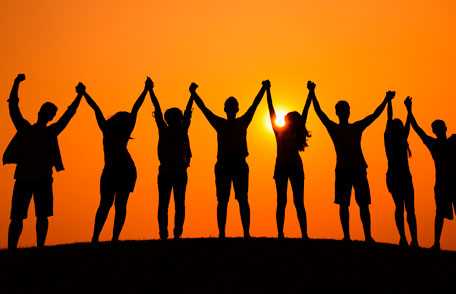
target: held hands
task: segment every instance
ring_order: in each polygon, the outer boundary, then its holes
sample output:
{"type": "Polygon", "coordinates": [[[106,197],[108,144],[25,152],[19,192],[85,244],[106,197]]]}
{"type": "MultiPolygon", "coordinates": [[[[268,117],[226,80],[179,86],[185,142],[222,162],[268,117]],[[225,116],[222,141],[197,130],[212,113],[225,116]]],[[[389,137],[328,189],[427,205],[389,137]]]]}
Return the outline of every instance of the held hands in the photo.
{"type": "Polygon", "coordinates": [[[19,73],[15,79],[15,82],[21,82],[25,80],[26,79],[25,74],[21,73],[20,74],[19,73]]]}
{"type": "Polygon", "coordinates": [[[314,82],[310,81],[308,81],[307,84],[307,88],[308,90],[313,92],[314,91],[315,91],[316,84],[314,82]]]}
{"type": "Polygon", "coordinates": [[[412,110],[412,97],[409,96],[408,95],[404,101],[404,104],[408,112],[411,112],[412,110]]]}
{"type": "Polygon", "coordinates": [[[86,91],[86,88],[84,84],[80,82],[79,82],[76,87],[76,91],[78,95],[82,96],[85,95],[86,91]]]}
{"type": "Polygon", "coordinates": [[[396,93],[397,92],[393,91],[390,90],[386,92],[386,96],[384,97],[388,100],[391,100],[395,97],[396,93]]]}
{"type": "Polygon", "coordinates": [[[154,84],[150,77],[147,77],[145,83],[145,90],[147,90],[148,91],[153,89],[154,88],[154,84]]]}
{"type": "Polygon", "coordinates": [[[196,89],[198,88],[198,85],[195,83],[193,81],[189,87],[189,90],[192,95],[196,93],[196,89]]]}
{"type": "Polygon", "coordinates": [[[269,80],[266,80],[262,81],[262,87],[265,89],[269,89],[271,88],[271,84],[269,80]]]}

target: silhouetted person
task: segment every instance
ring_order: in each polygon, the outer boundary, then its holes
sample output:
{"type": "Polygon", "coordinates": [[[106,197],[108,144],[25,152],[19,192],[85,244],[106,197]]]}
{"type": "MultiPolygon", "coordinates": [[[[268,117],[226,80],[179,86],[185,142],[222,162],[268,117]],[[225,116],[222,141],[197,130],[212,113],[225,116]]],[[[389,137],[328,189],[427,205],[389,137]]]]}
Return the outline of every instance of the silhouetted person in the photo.
{"type": "Polygon", "coordinates": [[[155,109],[154,116],[159,131],[158,150],[158,156],[160,163],[158,177],[158,184],[159,196],[158,211],[159,233],[161,239],[168,239],[168,210],[172,189],[174,193],[175,213],[174,238],[179,239],[183,232],[183,228],[185,217],[185,197],[187,181],[187,169],[190,163],[191,157],[191,152],[188,134],[188,130],[190,125],[193,100],[192,96],[189,99],[184,113],[178,108],[171,108],[165,111],[164,118],[163,116],[159,102],[154,92],[153,85],[150,88],[150,96],[155,109]]]}
{"type": "Polygon", "coordinates": [[[386,106],[387,102],[395,96],[395,92],[388,91],[383,101],[372,114],[361,120],[353,123],[349,123],[350,109],[348,102],[342,100],[336,103],[335,109],[340,123],[333,122],[322,110],[317,99],[314,91],[310,91],[313,98],[313,102],[316,113],[326,128],[333,142],[336,152],[337,161],[335,175],[335,203],[339,205],[340,218],[345,241],[351,241],[349,226],[349,209],[352,187],[355,191],[355,198],[360,210],[360,215],[364,231],[365,241],[369,243],[374,242],[371,233],[371,221],[369,207],[371,200],[370,190],[367,175],[367,164],[362,153],[361,142],[363,131],[380,116],[386,106]]]}
{"type": "Polygon", "coordinates": [[[407,220],[409,227],[411,238],[411,247],[418,247],[417,228],[414,204],[414,190],[412,178],[409,167],[408,158],[411,154],[407,140],[409,135],[410,127],[410,116],[408,116],[406,121],[405,126],[400,119],[393,119],[393,109],[391,100],[388,100],[387,111],[388,116],[387,123],[384,135],[384,141],[388,164],[388,168],[386,176],[387,187],[393,198],[395,205],[395,218],[396,224],[400,237],[399,246],[408,246],[404,225],[404,207],[407,213],[407,220]]]}
{"type": "Polygon", "coordinates": [[[208,121],[217,133],[217,141],[218,145],[217,160],[215,167],[216,191],[218,204],[217,209],[217,218],[220,238],[225,238],[225,228],[227,212],[227,208],[230,194],[231,183],[233,183],[236,198],[239,204],[242,224],[245,238],[249,238],[250,234],[249,230],[250,224],[250,210],[248,200],[248,180],[249,168],[245,159],[248,155],[247,142],[246,137],[247,133],[247,129],[260,102],[266,90],[264,84],[250,107],[245,114],[240,117],[236,117],[239,110],[239,105],[236,97],[229,97],[225,102],[224,107],[227,117],[226,119],[216,115],[207,108],[196,92],[197,85],[192,83],[191,90],[192,96],[208,121]]]}
{"type": "Polygon", "coordinates": [[[447,128],[445,122],[439,119],[432,122],[432,132],[435,134],[436,138],[431,137],[424,132],[418,124],[412,112],[412,101],[409,96],[405,101],[412,127],[421,139],[430,152],[434,161],[435,169],[435,184],[434,188],[436,208],[435,221],[435,229],[433,249],[440,250],[440,240],[444,222],[444,218],[453,220],[453,207],[456,212],[456,170],[454,153],[456,149],[455,134],[448,138],[447,135],[447,128]]]}
{"type": "MultiPolygon", "coordinates": [[[[307,139],[310,135],[306,128],[306,122],[308,113],[312,99],[311,95],[308,95],[302,114],[296,111],[290,112],[285,115],[285,126],[278,126],[276,123],[276,115],[272,100],[269,80],[265,84],[269,111],[271,123],[275,136],[277,144],[277,153],[274,172],[274,177],[276,185],[277,197],[277,203],[276,216],[278,235],[279,240],[284,238],[283,226],[284,228],[285,211],[287,200],[287,189],[288,181],[290,181],[293,192],[293,198],[303,239],[308,239],[307,229],[306,214],[304,203],[304,174],[302,161],[299,152],[304,150],[307,145],[307,139]]],[[[308,87],[313,85],[309,84],[308,87]]]]}
{"type": "Polygon", "coordinates": [[[115,214],[112,241],[114,242],[118,241],[126,216],[127,202],[130,194],[134,189],[137,176],[135,164],[127,148],[128,143],[131,138],[130,136],[135,126],[138,111],[143,103],[148,91],[151,87],[152,81],[147,77],[144,89],[134,104],[130,113],[124,111],[115,113],[111,118],[106,120],[101,110],[93,99],[85,91],[84,96],[87,102],[94,111],[97,123],[103,135],[103,140],[104,160],[105,164],[100,181],[100,203],[96,214],[92,242],[96,244],[99,240],[99,236],[106,221],[109,211],[114,203],[115,209],[115,214]]]}
{"type": "Polygon", "coordinates": [[[3,164],[16,164],[15,183],[13,190],[12,203],[8,236],[8,249],[16,249],[23,227],[23,219],[27,218],[28,209],[32,196],[35,204],[37,247],[44,247],[48,229],[48,217],[53,216],[53,192],[52,185],[53,179],[52,175],[54,167],[58,172],[64,169],[58,142],[58,136],[66,127],[75,113],[80,103],[85,86],[80,83],[76,86],[77,95],[75,99],[58,121],[49,125],[57,113],[57,106],[50,102],[45,102],[39,110],[37,122],[33,124],[24,119],[19,108],[19,87],[21,82],[25,80],[25,74],[19,74],[16,78],[12,87],[9,99],[9,111],[11,119],[16,129],[17,133],[9,144],[3,156],[3,164]]]}

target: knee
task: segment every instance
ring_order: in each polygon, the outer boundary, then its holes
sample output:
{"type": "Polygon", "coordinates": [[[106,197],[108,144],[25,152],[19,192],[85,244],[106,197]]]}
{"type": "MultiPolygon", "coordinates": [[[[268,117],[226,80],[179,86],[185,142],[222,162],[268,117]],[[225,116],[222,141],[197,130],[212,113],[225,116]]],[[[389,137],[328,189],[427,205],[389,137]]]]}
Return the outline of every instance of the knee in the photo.
{"type": "Polygon", "coordinates": [[[228,199],[225,199],[225,197],[221,198],[223,197],[219,197],[217,201],[217,204],[219,208],[227,208],[228,204],[228,199]]]}
{"type": "Polygon", "coordinates": [[[240,207],[248,207],[249,205],[247,197],[239,197],[237,200],[239,204],[240,207]]]}
{"type": "Polygon", "coordinates": [[[19,218],[14,218],[10,220],[10,226],[15,227],[21,227],[23,224],[23,220],[19,218]]]}

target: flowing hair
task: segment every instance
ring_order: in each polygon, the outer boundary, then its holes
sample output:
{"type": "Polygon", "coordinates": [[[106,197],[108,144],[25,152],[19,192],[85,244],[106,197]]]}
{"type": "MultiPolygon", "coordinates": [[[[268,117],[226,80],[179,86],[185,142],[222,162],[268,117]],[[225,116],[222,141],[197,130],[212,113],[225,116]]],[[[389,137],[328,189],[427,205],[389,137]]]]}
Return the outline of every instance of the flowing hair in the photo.
{"type": "Polygon", "coordinates": [[[298,149],[298,150],[303,151],[308,146],[307,139],[307,138],[311,137],[310,133],[309,132],[306,128],[305,124],[300,113],[296,111],[293,111],[288,113],[285,118],[289,126],[288,126],[295,136],[298,149]]]}
{"type": "Polygon", "coordinates": [[[116,113],[111,117],[107,120],[107,126],[111,132],[121,137],[126,137],[131,140],[130,135],[131,128],[130,125],[130,113],[128,112],[122,111],[116,113]]]}

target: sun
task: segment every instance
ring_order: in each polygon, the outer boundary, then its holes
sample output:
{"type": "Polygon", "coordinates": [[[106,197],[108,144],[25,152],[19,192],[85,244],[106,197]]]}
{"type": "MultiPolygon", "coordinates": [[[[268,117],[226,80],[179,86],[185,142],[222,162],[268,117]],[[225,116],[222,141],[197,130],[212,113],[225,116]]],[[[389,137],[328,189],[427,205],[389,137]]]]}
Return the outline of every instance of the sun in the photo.
{"type": "MultiPolygon", "coordinates": [[[[285,126],[285,116],[287,112],[281,109],[277,109],[279,110],[276,110],[276,114],[275,125],[280,128],[285,126]]],[[[267,113],[265,120],[265,122],[267,129],[272,130],[272,127],[269,115],[269,113],[267,113]]]]}

